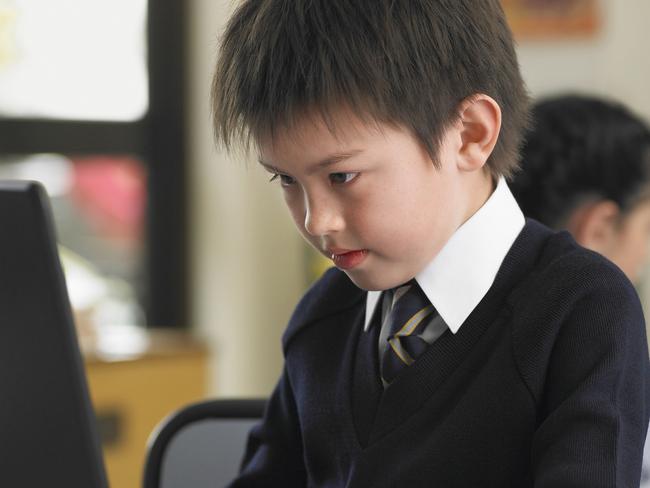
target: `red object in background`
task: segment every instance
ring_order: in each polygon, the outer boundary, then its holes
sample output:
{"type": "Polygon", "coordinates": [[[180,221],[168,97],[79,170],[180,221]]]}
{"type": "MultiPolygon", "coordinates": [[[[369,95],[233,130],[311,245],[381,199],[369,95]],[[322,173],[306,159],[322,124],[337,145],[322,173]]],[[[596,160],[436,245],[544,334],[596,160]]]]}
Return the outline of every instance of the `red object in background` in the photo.
{"type": "Polygon", "coordinates": [[[144,219],[146,203],[146,173],[142,164],[137,159],[127,157],[95,156],[82,158],[72,158],[75,180],[72,192],[72,197],[81,212],[88,217],[92,226],[99,232],[110,238],[134,244],[141,242],[144,226],[144,219]]]}

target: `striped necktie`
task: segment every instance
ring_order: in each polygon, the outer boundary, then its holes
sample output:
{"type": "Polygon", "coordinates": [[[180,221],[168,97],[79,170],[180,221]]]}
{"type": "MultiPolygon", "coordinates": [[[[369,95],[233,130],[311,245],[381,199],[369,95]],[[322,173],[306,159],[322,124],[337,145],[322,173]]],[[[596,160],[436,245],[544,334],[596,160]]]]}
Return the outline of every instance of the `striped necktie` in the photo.
{"type": "Polygon", "coordinates": [[[413,363],[418,356],[428,347],[428,343],[418,335],[422,333],[435,309],[414,279],[405,285],[392,290],[393,294],[393,305],[386,319],[389,332],[388,339],[388,345],[382,357],[381,368],[382,379],[388,384],[405,368],[413,363]]]}

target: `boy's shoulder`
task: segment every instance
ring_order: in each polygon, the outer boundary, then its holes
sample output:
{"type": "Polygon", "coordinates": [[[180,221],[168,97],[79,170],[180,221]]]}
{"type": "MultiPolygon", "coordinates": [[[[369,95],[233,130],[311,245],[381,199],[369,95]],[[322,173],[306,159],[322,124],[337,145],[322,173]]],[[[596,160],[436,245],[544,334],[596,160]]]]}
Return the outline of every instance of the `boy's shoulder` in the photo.
{"type": "Polygon", "coordinates": [[[553,363],[555,370],[574,368],[589,358],[596,364],[604,358],[611,358],[618,351],[628,351],[646,346],[645,326],[641,304],[635,289],[624,273],[614,264],[599,254],[579,246],[567,232],[550,233],[531,270],[509,297],[512,350],[519,371],[536,401],[542,397],[545,386],[545,373],[553,363]]]}
{"type": "MultiPolygon", "coordinates": [[[[530,273],[528,287],[544,288],[546,296],[554,290],[561,294],[570,293],[576,293],[580,294],[592,292],[599,289],[618,290],[625,290],[637,296],[634,287],[624,273],[613,263],[598,253],[580,246],[567,231],[554,232],[547,229],[548,237],[530,273]]],[[[527,225],[543,226],[536,221],[530,220],[527,225]]]]}
{"type": "Polygon", "coordinates": [[[282,338],[283,349],[286,349],[289,343],[299,332],[321,320],[330,317],[347,310],[356,305],[365,298],[366,292],[352,283],[345,273],[334,267],[329,269],[309,288],[296,307],[282,338]]]}
{"type": "MultiPolygon", "coordinates": [[[[534,220],[528,219],[522,235],[529,234],[544,235],[543,243],[525,277],[512,291],[508,298],[508,303],[516,313],[538,315],[542,311],[552,311],[555,316],[562,311],[569,313],[577,302],[588,297],[593,301],[597,296],[605,306],[617,307],[632,304],[635,308],[639,301],[635,288],[623,272],[613,263],[598,253],[580,246],[567,231],[555,232],[534,220]]],[[[525,253],[526,246],[521,246],[525,253]]]]}
{"type": "Polygon", "coordinates": [[[515,310],[546,302],[559,302],[598,290],[623,290],[626,294],[636,295],[635,289],[623,272],[614,264],[599,254],[580,246],[569,232],[553,230],[534,219],[527,218],[524,226],[507,254],[498,271],[493,287],[500,289],[502,293],[492,294],[492,298],[503,295],[509,308],[515,310]]]}

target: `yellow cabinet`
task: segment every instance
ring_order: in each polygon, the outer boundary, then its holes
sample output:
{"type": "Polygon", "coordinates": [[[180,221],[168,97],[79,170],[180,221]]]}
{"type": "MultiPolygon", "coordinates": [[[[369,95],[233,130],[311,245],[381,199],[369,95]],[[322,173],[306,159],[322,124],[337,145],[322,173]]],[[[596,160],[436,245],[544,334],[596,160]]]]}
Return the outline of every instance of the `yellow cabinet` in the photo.
{"type": "Polygon", "coordinates": [[[110,485],[114,488],[140,488],[148,437],[156,425],[171,412],[192,402],[204,399],[207,385],[207,354],[204,348],[186,336],[178,333],[155,332],[150,334],[150,345],[140,356],[126,360],[106,360],[92,354],[86,354],[85,362],[90,392],[97,417],[110,485]]]}

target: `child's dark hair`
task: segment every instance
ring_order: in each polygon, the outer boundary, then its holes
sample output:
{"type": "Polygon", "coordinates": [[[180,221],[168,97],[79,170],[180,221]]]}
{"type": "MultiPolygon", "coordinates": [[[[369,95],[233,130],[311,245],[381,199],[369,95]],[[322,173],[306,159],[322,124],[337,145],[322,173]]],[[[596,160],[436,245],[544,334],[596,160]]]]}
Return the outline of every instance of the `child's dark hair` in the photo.
{"type": "Polygon", "coordinates": [[[458,117],[459,104],[466,98],[482,93],[495,99],[502,109],[501,135],[487,164],[492,174],[509,176],[517,166],[520,141],[528,120],[528,97],[519,69],[511,34],[498,0],[245,0],[230,19],[224,35],[212,87],[213,115],[217,140],[230,148],[235,141],[244,142],[245,147],[263,137],[274,135],[278,128],[291,128],[300,117],[311,111],[321,115],[333,131],[332,111],[344,107],[366,120],[404,126],[420,141],[436,165],[439,146],[444,132],[458,117]]]}
{"type": "Polygon", "coordinates": [[[511,185],[512,191],[525,214],[555,228],[563,227],[572,211],[586,201],[607,199],[617,203],[623,214],[631,209],[647,192],[650,186],[650,131],[644,123],[619,104],[584,96],[566,95],[541,101],[533,107],[532,116],[533,127],[526,137],[522,151],[521,171],[516,175],[511,185]]]}

